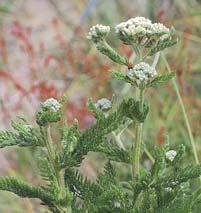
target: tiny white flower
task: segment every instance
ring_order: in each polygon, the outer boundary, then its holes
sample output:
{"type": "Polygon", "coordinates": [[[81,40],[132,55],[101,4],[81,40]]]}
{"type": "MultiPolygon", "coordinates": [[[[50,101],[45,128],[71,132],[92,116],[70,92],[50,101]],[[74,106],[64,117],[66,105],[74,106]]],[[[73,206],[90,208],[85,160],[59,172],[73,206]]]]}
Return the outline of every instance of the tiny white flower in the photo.
{"type": "Polygon", "coordinates": [[[176,186],[177,184],[178,183],[174,181],[170,183],[173,185],[171,186],[176,186]]]}
{"type": "Polygon", "coordinates": [[[121,206],[121,204],[119,202],[115,202],[114,205],[116,208],[120,208],[121,206]]]}
{"type": "Polygon", "coordinates": [[[152,34],[169,34],[170,32],[170,30],[162,24],[160,23],[154,23],[152,26],[152,34]]]}
{"type": "Polygon", "coordinates": [[[170,151],[166,152],[166,157],[168,160],[173,161],[177,153],[175,150],[168,150],[170,151]]]}
{"type": "Polygon", "coordinates": [[[94,41],[96,43],[101,40],[105,38],[108,34],[110,31],[110,27],[108,26],[103,25],[99,24],[96,25],[91,27],[89,32],[87,36],[88,39],[94,41]]]}
{"type": "Polygon", "coordinates": [[[42,105],[42,107],[50,109],[54,112],[58,112],[61,108],[61,104],[55,99],[54,98],[50,98],[46,100],[42,105]]]}
{"type": "Polygon", "coordinates": [[[165,189],[166,192],[171,192],[172,190],[172,188],[170,187],[168,187],[166,188],[165,189]]]}

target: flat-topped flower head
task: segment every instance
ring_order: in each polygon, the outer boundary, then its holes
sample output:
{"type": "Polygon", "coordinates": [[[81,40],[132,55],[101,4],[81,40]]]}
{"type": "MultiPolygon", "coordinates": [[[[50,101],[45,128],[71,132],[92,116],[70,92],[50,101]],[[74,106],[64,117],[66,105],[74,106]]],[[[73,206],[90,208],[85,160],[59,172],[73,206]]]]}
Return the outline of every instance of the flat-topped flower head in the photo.
{"type": "Polygon", "coordinates": [[[56,99],[52,98],[48,99],[44,102],[41,105],[39,110],[36,114],[36,119],[37,123],[41,126],[46,126],[48,123],[55,122],[59,121],[61,117],[61,110],[62,106],[56,99]]]}
{"type": "Polygon", "coordinates": [[[157,74],[156,70],[148,64],[143,62],[140,63],[136,65],[131,69],[128,70],[127,76],[132,79],[135,79],[140,81],[140,83],[146,83],[150,80],[154,78],[157,74]]]}
{"type": "Polygon", "coordinates": [[[174,44],[172,34],[173,36],[173,30],[166,27],[163,24],[159,23],[152,23],[149,19],[142,17],[135,17],[137,18],[132,18],[125,22],[119,23],[116,27],[116,32],[118,36],[123,42],[124,44],[131,45],[135,45],[142,46],[148,48],[155,48],[155,51],[160,50],[173,45],[174,44]],[[161,45],[160,41],[161,42],[166,42],[166,44],[161,45]]]}
{"type": "Polygon", "coordinates": [[[49,109],[53,111],[54,112],[56,112],[60,110],[61,109],[61,105],[57,100],[53,98],[50,98],[48,99],[43,103],[41,107],[45,109],[49,109]]]}
{"type": "Polygon", "coordinates": [[[111,105],[111,101],[105,98],[101,98],[103,99],[99,99],[95,105],[97,109],[98,108],[104,111],[106,111],[110,109],[112,104],[111,105]]]}
{"type": "Polygon", "coordinates": [[[143,39],[143,37],[147,34],[151,32],[151,30],[152,24],[150,20],[143,17],[135,17],[137,18],[132,18],[125,22],[123,22],[117,25],[115,29],[116,29],[116,32],[121,40],[126,44],[132,44],[141,42],[139,40],[139,39],[143,39]]]}
{"type": "Polygon", "coordinates": [[[100,41],[101,40],[105,39],[108,34],[110,31],[110,27],[108,26],[103,25],[99,24],[96,25],[91,27],[89,32],[87,36],[88,39],[91,40],[96,43],[100,41]]]}

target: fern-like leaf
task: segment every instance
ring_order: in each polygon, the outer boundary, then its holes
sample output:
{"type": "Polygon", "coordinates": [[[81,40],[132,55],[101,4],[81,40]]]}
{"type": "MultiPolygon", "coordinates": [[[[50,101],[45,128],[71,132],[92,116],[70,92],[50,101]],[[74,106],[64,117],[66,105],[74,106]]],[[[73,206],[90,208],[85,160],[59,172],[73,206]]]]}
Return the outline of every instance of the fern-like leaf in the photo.
{"type": "Polygon", "coordinates": [[[35,187],[31,186],[28,184],[13,177],[9,177],[5,176],[6,177],[0,177],[0,190],[8,191],[12,192],[17,195],[21,197],[33,198],[37,198],[41,200],[45,205],[50,206],[54,206],[54,198],[51,194],[39,187],[35,187]]]}

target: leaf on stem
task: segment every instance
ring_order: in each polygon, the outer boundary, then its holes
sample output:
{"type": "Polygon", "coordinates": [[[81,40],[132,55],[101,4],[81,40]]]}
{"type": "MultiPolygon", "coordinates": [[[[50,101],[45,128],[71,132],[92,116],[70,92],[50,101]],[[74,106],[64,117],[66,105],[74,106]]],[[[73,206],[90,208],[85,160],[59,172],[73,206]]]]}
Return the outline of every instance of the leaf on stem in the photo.
{"type": "Polygon", "coordinates": [[[161,75],[159,76],[154,79],[145,86],[149,87],[156,87],[166,83],[174,77],[175,77],[175,72],[172,72],[167,74],[161,75]]]}

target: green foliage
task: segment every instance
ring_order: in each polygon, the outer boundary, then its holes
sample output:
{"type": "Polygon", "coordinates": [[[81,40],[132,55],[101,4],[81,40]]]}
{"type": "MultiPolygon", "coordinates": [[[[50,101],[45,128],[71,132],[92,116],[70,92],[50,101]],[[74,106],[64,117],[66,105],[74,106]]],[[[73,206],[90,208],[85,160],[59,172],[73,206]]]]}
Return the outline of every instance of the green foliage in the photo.
{"type": "Polygon", "coordinates": [[[128,83],[132,84],[130,85],[135,85],[135,82],[131,80],[128,76],[118,71],[112,71],[114,70],[110,71],[113,78],[115,78],[117,80],[122,81],[128,83]]]}
{"type": "Polygon", "coordinates": [[[129,65],[129,61],[118,53],[109,45],[108,44],[106,41],[101,41],[96,44],[96,48],[103,54],[110,58],[110,59],[116,63],[127,66],[129,65]]]}
{"type": "Polygon", "coordinates": [[[43,138],[41,134],[40,133],[39,129],[33,127],[33,126],[26,123],[18,123],[13,121],[12,124],[14,131],[0,131],[0,148],[3,148],[7,146],[14,146],[16,145],[24,147],[29,146],[43,146],[44,144],[43,138]]]}
{"type": "Polygon", "coordinates": [[[53,206],[54,198],[52,195],[41,188],[39,187],[34,187],[13,177],[0,177],[0,190],[3,190],[12,192],[22,197],[35,198],[37,198],[41,200],[45,205],[49,206],[53,206]]]}
{"type": "MultiPolygon", "coordinates": [[[[102,102],[93,103],[90,99],[88,105],[89,110],[93,113],[96,120],[92,126],[85,130],[81,130],[76,119],[72,125],[68,127],[66,119],[62,123],[62,110],[64,110],[65,101],[65,97],[60,101],[51,98],[42,103],[40,109],[36,114],[36,119],[37,127],[30,125],[23,119],[18,122],[12,122],[13,131],[0,131],[0,148],[17,145],[21,147],[36,146],[40,151],[40,158],[37,160],[40,173],[43,180],[42,187],[35,187],[23,182],[17,178],[9,177],[0,177],[0,190],[10,191],[22,197],[37,198],[41,200],[43,205],[46,205],[51,212],[56,213],[154,213],[184,213],[196,212],[196,207],[201,201],[201,190],[199,187],[195,192],[191,186],[192,180],[201,176],[201,165],[183,165],[182,160],[185,150],[184,144],[176,150],[170,150],[169,145],[160,147],[156,147],[153,154],[154,158],[154,162],[148,171],[140,164],[142,149],[142,141],[143,125],[149,111],[149,107],[144,98],[144,91],[150,87],[155,87],[160,86],[173,78],[175,74],[171,73],[155,77],[156,73],[153,67],[145,63],[141,63],[141,66],[133,70],[134,74],[133,80],[123,73],[115,71],[111,71],[113,77],[118,80],[128,83],[140,90],[138,99],[131,98],[123,100],[117,107],[104,99],[101,100],[109,105],[106,107],[102,106],[102,102]],[[83,160],[89,152],[101,153],[106,161],[104,171],[99,173],[95,181],[90,180],[79,173],[79,167],[83,160]],[[135,140],[131,147],[124,146],[122,141],[121,147],[115,139],[131,124],[135,125],[135,140]],[[60,141],[56,144],[54,143],[51,132],[51,123],[60,121],[60,141]],[[125,165],[129,168],[129,175],[123,177],[118,175],[116,168],[117,163],[125,165]],[[132,175],[130,175],[130,168],[132,168],[132,175]]],[[[119,64],[129,66],[129,61],[118,53],[107,44],[105,40],[101,37],[100,41],[95,42],[98,50],[113,61],[119,64]]],[[[154,48],[152,43],[146,47],[150,48],[150,55],[154,54],[159,51],[167,47],[172,46],[174,42],[172,37],[168,34],[168,39],[157,42],[153,37],[154,48]]],[[[92,29],[91,36],[100,37],[100,35],[105,35],[105,27],[97,25],[98,35],[92,29]]],[[[143,52],[138,45],[134,47],[136,54],[139,61],[147,58],[142,56],[143,52]]],[[[133,38],[137,44],[141,44],[142,40],[140,32],[136,31],[140,39],[133,38]]],[[[128,32],[127,28],[124,34],[120,34],[121,37],[128,32]]]]}
{"type": "MultiPolygon", "coordinates": [[[[116,187],[114,183],[110,188],[107,188],[107,192],[102,188],[110,178],[108,178],[109,172],[112,172],[112,166],[108,164],[105,171],[109,171],[106,176],[100,175],[98,180],[101,187],[99,185],[95,185],[86,179],[84,179],[77,172],[73,172],[75,166],[79,166],[83,159],[90,151],[103,153],[109,160],[131,164],[131,152],[123,149],[118,146],[115,141],[107,139],[107,136],[114,131],[119,131],[134,120],[141,120],[145,119],[148,109],[146,105],[144,105],[144,111],[140,112],[138,102],[131,98],[127,100],[123,100],[121,104],[115,109],[113,109],[106,114],[102,111],[90,100],[88,106],[91,111],[95,114],[96,120],[95,124],[87,130],[80,131],[76,120],[72,126],[68,127],[65,120],[61,132],[61,139],[60,148],[58,149],[52,144],[49,126],[44,128],[43,124],[38,128],[31,126],[31,125],[13,122],[12,125],[15,131],[16,132],[1,132],[2,147],[6,145],[33,146],[43,145],[46,150],[42,151],[38,164],[42,178],[47,183],[43,185],[44,194],[45,193],[51,194],[55,199],[51,202],[54,207],[48,205],[51,210],[56,212],[56,209],[64,209],[67,202],[71,208],[76,208],[72,201],[77,197],[83,198],[87,197],[95,203],[96,198],[93,193],[97,193],[100,188],[101,190],[102,196],[99,200],[100,204],[106,202],[110,196],[119,197],[126,201],[126,197],[124,194],[120,195],[120,186],[116,187]],[[62,178],[62,170],[65,170],[65,174],[62,178]],[[62,185],[65,178],[65,186],[62,185]],[[71,193],[74,194],[72,199],[71,193]],[[92,190],[94,186],[96,188],[92,190]],[[102,183],[103,180],[105,184],[102,183]]],[[[13,192],[21,196],[29,195],[18,192],[13,189],[13,192]]],[[[112,203],[108,203],[109,206],[115,210],[118,209],[112,203]]],[[[102,211],[101,208],[106,209],[106,207],[99,206],[97,211],[102,211]]],[[[90,205],[88,208],[96,209],[95,205],[90,205]]],[[[24,189],[24,185],[20,182],[16,182],[24,189]]],[[[3,190],[7,190],[9,188],[0,188],[3,190]]],[[[10,183],[8,180],[8,187],[10,183]]]]}
{"type": "Polygon", "coordinates": [[[166,39],[168,40],[160,41],[158,42],[156,46],[152,47],[151,50],[150,50],[148,55],[151,56],[157,53],[158,52],[163,50],[176,44],[177,42],[177,40],[176,39],[170,40],[166,39]]]}
{"type": "Polygon", "coordinates": [[[157,77],[146,85],[148,87],[157,87],[161,85],[166,83],[174,77],[175,77],[175,72],[172,72],[167,74],[161,75],[157,77]]]}

